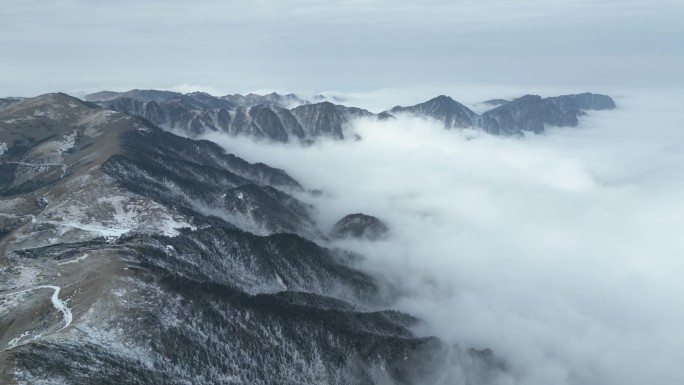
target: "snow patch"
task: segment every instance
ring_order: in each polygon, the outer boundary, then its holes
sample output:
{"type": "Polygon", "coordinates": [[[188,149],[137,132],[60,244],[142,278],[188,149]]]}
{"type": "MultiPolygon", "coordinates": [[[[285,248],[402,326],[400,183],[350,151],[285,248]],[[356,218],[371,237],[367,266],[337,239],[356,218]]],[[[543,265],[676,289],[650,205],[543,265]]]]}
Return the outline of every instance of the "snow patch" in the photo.
{"type": "Polygon", "coordinates": [[[98,202],[105,202],[111,204],[115,211],[113,218],[114,222],[119,226],[121,230],[125,230],[124,233],[141,227],[141,222],[145,220],[145,216],[148,216],[153,213],[156,214],[152,224],[155,228],[148,228],[149,232],[160,233],[166,236],[175,236],[179,234],[176,229],[186,227],[195,228],[181,218],[176,218],[162,206],[153,201],[143,202],[137,201],[133,201],[125,197],[118,196],[102,198],[98,202]]]}
{"type": "Polygon", "coordinates": [[[116,113],[113,111],[107,110],[103,110],[95,113],[85,115],[79,120],[78,125],[85,127],[84,134],[85,135],[92,138],[95,138],[99,136],[103,133],[100,129],[102,125],[110,121],[110,117],[116,113]]]}
{"type": "Polygon", "coordinates": [[[282,279],[280,275],[276,273],[275,276],[276,280],[279,285],[285,289],[287,289],[287,286],[282,279]]]}
{"type": "Polygon", "coordinates": [[[0,294],[0,314],[6,314],[10,313],[12,309],[18,306],[23,303],[24,299],[26,293],[22,293],[15,295],[8,295],[0,294]]]}
{"type": "Polygon", "coordinates": [[[60,114],[52,108],[49,108],[49,107],[44,110],[35,110],[33,114],[33,116],[38,117],[42,117],[47,118],[52,120],[56,120],[60,118],[60,114]]]}
{"type": "Polygon", "coordinates": [[[10,199],[4,199],[0,200],[0,212],[5,213],[11,212],[12,211],[19,206],[26,203],[24,199],[22,198],[12,198],[10,199]]]}
{"type": "Polygon", "coordinates": [[[75,131],[69,135],[65,136],[63,141],[59,142],[60,146],[57,151],[59,155],[62,155],[63,153],[68,151],[72,149],[75,145],[76,140],[78,133],[75,131]]]}
{"type": "Polygon", "coordinates": [[[151,130],[147,127],[139,124],[135,124],[134,127],[137,131],[142,132],[151,132],[151,130]]]}
{"type": "Polygon", "coordinates": [[[14,291],[18,289],[28,287],[34,285],[38,278],[39,270],[35,267],[20,265],[10,268],[7,273],[3,272],[3,278],[11,278],[11,283],[4,283],[3,291],[14,291]]]}
{"type": "Polygon", "coordinates": [[[18,345],[20,340],[28,336],[30,336],[31,332],[29,331],[25,331],[20,335],[10,340],[7,345],[7,348],[10,349],[17,346],[18,345]]]}
{"type": "Polygon", "coordinates": [[[0,142],[0,155],[3,155],[8,149],[7,143],[3,142],[0,142]]]}
{"type": "Polygon", "coordinates": [[[88,253],[85,253],[85,254],[77,258],[70,260],[56,263],[59,265],[64,265],[77,263],[81,261],[86,259],[88,257],[88,253]]]}
{"type": "Polygon", "coordinates": [[[65,153],[74,148],[78,136],[78,132],[74,131],[68,135],[64,135],[61,140],[55,140],[43,143],[37,146],[31,151],[31,155],[22,162],[14,162],[14,163],[25,166],[39,168],[36,170],[31,171],[43,172],[47,171],[52,166],[61,166],[64,173],[66,169],[66,165],[63,162],[63,157],[65,153]]]}
{"type": "Polygon", "coordinates": [[[101,197],[93,200],[90,193],[77,193],[66,201],[54,206],[48,211],[41,214],[37,222],[51,224],[57,226],[59,232],[55,235],[62,236],[69,231],[76,229],[89,233],[95,236],[100,236],[112,241],[127,233],[135,231],[150,234],[161,234],[167,236],[177,236],[180,228],[196,229],[181,216],[171,212],[163,206],[153,201],[133,195],[124,195],[101,197]],[[92,202],[86,205],[82,202],[92,202]]]}

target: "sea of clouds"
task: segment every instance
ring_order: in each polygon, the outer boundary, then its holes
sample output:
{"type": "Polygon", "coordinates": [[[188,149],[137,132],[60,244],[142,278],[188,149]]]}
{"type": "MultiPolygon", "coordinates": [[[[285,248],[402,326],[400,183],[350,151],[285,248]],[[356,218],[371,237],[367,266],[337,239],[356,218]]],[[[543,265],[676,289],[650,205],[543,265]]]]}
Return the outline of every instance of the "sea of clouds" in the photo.
{"type": "MultiPolygon", "coordinates": [[[[300,198],[316,205],[320,227],[329,228],[345,214],[361,212],[379,217],[391,227],[390,237],[380,242],[340,241],[333,245],[360,252],[366,257],[359,267],[393,283],[404,293],[393,307],[426,320],[416,332],[468,347],[490,348],[505,361],[509,375],[499,381],[508,384],[580,384],[631,385],[684,383],[684,279],[684,92],[680,90],[614,90],[618,110],[587,113],[576,128],[550,128],[542,135],[529,134],[523,139],[495,137],[471,130],[446,130],[434,122],[404,115],[389,121],[358,120],[347,128],[363,137],[360,141],[321,141],[311,146],[272,144],[214,134],[206,136],[241,157],[284,169],[307,188],[325,191],[318,197],[303,194],[300,198]]],[[[377,98],[397,94],[385,91],[374,94],[347,96],[349,100],[378,111],[383,102],[377,98]]]]}

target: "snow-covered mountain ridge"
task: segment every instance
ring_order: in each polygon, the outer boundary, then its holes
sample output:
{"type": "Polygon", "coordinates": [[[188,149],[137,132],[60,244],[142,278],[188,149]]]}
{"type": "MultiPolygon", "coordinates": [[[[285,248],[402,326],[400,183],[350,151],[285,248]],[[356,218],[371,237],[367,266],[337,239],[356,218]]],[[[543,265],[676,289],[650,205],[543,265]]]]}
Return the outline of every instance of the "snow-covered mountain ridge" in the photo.
{"type": "Polygon", "coordinates": [[[50,94],[10,103],[0,110],[0,172],[0,383],[133,384],[275,384],[420,383],[437,379],[442,365],[460,365],[469,378],[492,380],[505,368],[490,351],[447,345],[433,337],[417,337],[411,328],[421,321],[388,308],[397,294],[396,288],[355,268],[356,255],[330,248],[312,213],[315,208],[295,198],[308,191],[284,171],[259,163],[250,163],[228,153],[212,142],[187,139],[164,131],[144,119],[98,107],[63,94],[50,94]]]}

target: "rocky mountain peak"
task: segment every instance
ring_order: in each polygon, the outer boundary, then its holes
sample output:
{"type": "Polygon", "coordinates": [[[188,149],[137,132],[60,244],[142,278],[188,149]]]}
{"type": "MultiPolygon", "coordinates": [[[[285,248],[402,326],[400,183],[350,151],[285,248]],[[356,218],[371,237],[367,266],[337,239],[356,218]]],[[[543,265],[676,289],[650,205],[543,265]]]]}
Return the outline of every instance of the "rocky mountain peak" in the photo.
{"type": "Polygon", "coordinates": [[[450,105],[456,102],[455,101],[455,100],[448,96],[444,95],[440,95],[436,97],[428,101],[428,102],[444,104],[445,105],[450,105]]]}
{"type": "Polygon", "coordinates": [[[465,128],[473,126],[477,117],[475,113],[462,104],[445,95],[441,95],[422,103],[413,106],[405,107],[398,106],[391,109],[390,113],[409,113],[432,118],[443,123],[445,128],[449,129],[454,128],[465,128]]]}
{"type": "Polygon", "coordinates": [[[359,239],[376,240],[380,239],[386,235],[389,231],[389,229],[385,223],[376,217],[360,213],[346,215],[336,223],[330,233],[330,237],[334,239],[355,238],[359,239]]]}

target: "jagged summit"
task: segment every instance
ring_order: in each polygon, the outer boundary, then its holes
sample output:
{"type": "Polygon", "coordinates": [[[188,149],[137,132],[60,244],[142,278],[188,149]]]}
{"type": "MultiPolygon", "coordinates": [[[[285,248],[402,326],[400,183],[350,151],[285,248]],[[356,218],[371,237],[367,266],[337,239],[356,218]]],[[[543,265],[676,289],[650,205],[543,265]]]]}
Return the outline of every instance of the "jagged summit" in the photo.
{"type": "Polygon", "coordinates": [[[444,128],[463,128],[472,127],[477,117],[475,113],[460,103],[445,95],[441,95],[422,103],[408,107],[404,107],[398,106],[391,109],[390,113],[409,113],[429,117],[444,123],[444,128]]]}
{"type": "Polygon", "coordinates": [[[444,95],[440,95],[438,96],[433,98],[426,102],[427,103],[437,104],[442,106],[446,108],[451,108],[458,107],[459,103],[449,96],[444,95]]]}

